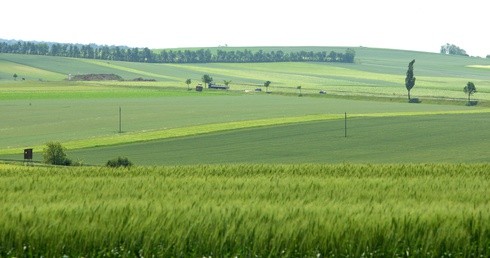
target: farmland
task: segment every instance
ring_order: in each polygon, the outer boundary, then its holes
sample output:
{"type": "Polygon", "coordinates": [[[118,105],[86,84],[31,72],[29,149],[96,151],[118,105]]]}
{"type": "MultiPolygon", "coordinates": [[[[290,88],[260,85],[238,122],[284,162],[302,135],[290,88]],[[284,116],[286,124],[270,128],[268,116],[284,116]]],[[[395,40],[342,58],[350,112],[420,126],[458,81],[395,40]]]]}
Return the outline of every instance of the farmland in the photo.
{"type": "MultiPolygon", "coordinates": [[[[477,67],[488,65],[488,60],[477,58],[468,58],[416,52],[375,49],[356,48],[357,54],[356,64],[308,63],[205,64],[154,64],[121,62],[41,56],[31,56],[4,54],[0,55],[1,122],[0,154],[5,159],[16,159],[24,147],[34,147],[38,161],[44,143],[50,141],[61,141],[71,150],[84,149],[79,151],[81,159],[88,164],[100,164],[102,155],[97,154],[98,148],[91,155],[89,148],[189,136],[231,130],[324,120],[327,127],[336,126],[336,133],[321,135],[327,137],[342,135],[342,123],[338,121],[346,111],[352,117],[373,114],[393,117],[408,113],[425,114],[423,119],[446,112],[479,112],[486,115],[489,96],[488,71],[477,67]],[[226,92],[207,90],[203,92],[187,91],[186,78],[193,79],[192,87],[198,83],[203,73],[211,74],[218,83],[222,80],[232,80],[231,90],[226,92]],[[406,93],[403,83],[407,60],[416,57],[415,73],[417,77],[417,85],[411,94],[422,100],[421,104],[413,105],[405,103],[406,93]],[[67,81],[68,74],[111,73],[120,75],[128,81],[83,82],[67,81]],[[477,99],[480,104],[476,107],[464,107],[466,97],[461,88],[469,80],[474,81],[478,88],[477,99]],[[272,95],[254,91],[267,80],[273,81],[270,88],[272,95]],[[122,133],[118,133],[118,112],[120,106],[122,110],[122,133]],[[131,78],[153,78],[157,82],[134,82],[131,78]],[[23,80],[13,81],[10,75],[16,71],[23,80]],[[301,85],[303,97],[298,99],[296,85],[301,85]],[[324,89],[328,94],[322,95],[317,93],[324,89]]],[[[408,146],[418,138],[405,137],[403,133],[409,128],[390,128],[398,138],[406,140],[401,145],[408,146]]],[[[151,161],[138,158],[138,164],[150,164],[157,159],[148,157],[151,161]]],[[[450,138],[462,138],[463,131],[453,131],[450,138]]],[[[483,127],[488,121],[485,115],[477,117],[483,127]]],[[[450,128],[463,128],[464,120],[450,128]]],[[[179,164],[177,161],[166,162],[162,160],[158,164],[179,164]]],[[[374,122],[379,125],[384,124],[383,117],[374,122]]],[[[213,160],[203,157],[197,164],[213,160]]],[[[476,150],[486,148],[482,140],[482,146],[476,146],[476,150]]],[[[312,153],[304,153],[303,158],[312,157],[312,153]]],[[[316,158],[309,160],[321,162],[325,159],[316,158]]],[[[352,130],[363,130],[353,125],[352,130]]],[[[430,154],[427,158],[419,161],[429,161],[430,154]]],[[[407,123],[415,118],[406,118],[407,123]]],[[[186,158],[181,164],[188,164],[186,158]]],[[[463,162],[467,159],[453,159],[463,162]]],[[[334,160],[344,161],[345,157],[334,160]]],[[[291,142],[297,144],[293,136],[291,142]]],[[[459,119],[465,116],[453,116],[459,119]]],[[[325,152],[332,151],[326,147],[325,152]]]]}
{"type": "Polygon", "coordinates": [[[117,170],[102,168],[38,168],[3,166],[0,170],[1,211],[0,218],[0,256],[70,256],[83,257],[104,256],[119,257],[152,256],[164,257],[185,256],[245,257],[350,256],[430,257],[471,256],[488,256],[490,251],[489,219],[490,209],[488,202],[490,184],[489,165],[229,165],[162,167],[141,167],[128,170],[117,170]]]}
{"type": "MultiPolygon", "coordinates": [[[[486,59],[382,49],[355,48],[357,55],[355,64],[321,63],[150,64],[39,56],[0,54],[0,221],[0,257],[40,256],[111,257],[157,256],[161,257],[234,256],[243,257],[420,256],[435,257],[490,256],[489,197],[490,101],[490,61],[486,59]],[[42,150],[48,141],[61,142],[69,157],[85,167],[55,167],[42,165],[42,150]],[[192,90],[204,73],[211,75],[217,83],[232,80],[229,91],[205,89],[201,92],[186,89],[185,79],[192,78],[192,90]],[[408,62],[415,58],[416,85],[410,93],[422,103],[408,103],[404,80],[408,62]],[[69,81],[68,76],[93,73],[118,74],[123,81],[69,81]],[[119,156],[128,157],[136,166],[129,169],[111,169],[102,167],[108,160],[119,156]],[[479,89],[472,99],[478,101],[477,106],[467,106],[463,87],[470,80],[479,89]],[[23,166],[23,148],[34,148],[34,166],[23,166]],[[263,85],[266,80],[273,81],[266,94],[263,85]],[[136,77],[156,81],[132,81],[136,77]],[[300,98],[297,86],[302,89],[300,98]]],[[[322,48],[290,48],[318,51],[322,48]]]]}
{"type": "Polygon", "coordinates": [[[181,138],[173,138],[154,141],[78,150],[67,152],[71,158],[90,164],[102,164],[113,157],[126,156],[138,164],[147,165],[158,164],[173,165],[239,163],[285,163],[289,164],[310,163],[339,163],[343,162],[366,163],[378,162],[376,163],[448,162],[452,163],[467,162],[489,162],[489,157],[484,150],[490,148],[490,142],[482,139],[488,139],[489,113],[483,114],[471,114],[370,118],[352,118],[349,122],[348,137],[344,138],[344,121],[340,119],[289,124],[280,126],[243,129],[181,138]]]}
{"type": "MultiPolygon", "coordinates": [[[[117,98],[104,97],[105,92],[94,98],[72,97],[65,99],[31,99],[28,103],[24,100],[9,101],[10,105],[5,105],[1,120],[11,125],[2,129],[3,136],[2,145],[4,154],[22,153],[22,147],[31,146],[40,151],[46,141],[62,141],[69,148],[82,148],[152,140],[174,136],[188,136],[210,132],[269,125],[304,122],[315,120],[338,120],[329,122],[324,125],[336,126],[337,132],[317,135],[321,137],[333,137],[343,135],[343,122],[338,122],[344,112],[348,112],[350,117],[373,114],[389,116],[398,116],[409,114],[423,114],[428,115],[449,112],[483,112],[487,109],[478,109],[461,106],[435,105],[412,105],[404,103],[396,103],[315,98],[303,98],[268,95],[216,95],[200,96],[193,92],[184,92],[187,96],[172,95],[177,93],[162,93],[161,97],[142,95],[147,93],[137,91],[134,95],[117,98]],[[118,107],[122,107],[122,133],[118,133],[118,107]],[[12,112],[18,116],[11,116],[12,112]]],[[[416,140],[404,137],[401,133],[408,128],[399,128],[400,138],[410,141],[416,140]]],[[[479,124],[485,127],[486,116],[482,116],[479,124]]],[[[363,129],[352,123],[352,132],[363,129]]],[[[455,126],[453,129],[465,127],[455,126]]],[[[90,163],[89,159],[83,159],[90,163]]]]}

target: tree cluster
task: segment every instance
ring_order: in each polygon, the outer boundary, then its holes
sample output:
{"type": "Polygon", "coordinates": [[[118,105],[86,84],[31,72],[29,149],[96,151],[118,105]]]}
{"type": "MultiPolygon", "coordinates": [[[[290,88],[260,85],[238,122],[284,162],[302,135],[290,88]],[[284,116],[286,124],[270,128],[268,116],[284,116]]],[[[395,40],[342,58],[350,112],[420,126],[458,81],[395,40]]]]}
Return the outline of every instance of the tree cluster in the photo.
{"type": "Polygon", "coordinates": [[[354,63],[355,51],[352,49],[347,49],[344,53],[332,51],[328,52],[324,51],[317,52],[309,51],[285,52],[281,50],[275,51],[267,51],[235,50],[228,51],[219,49],[214,53],[210,49],[188,50],[163,50],[158,53],[147,48],[133,48],[117,46],[102,46],[91,44],[86,45],[72,44],[25,42],[19,42],[14,43],[0,42],[0,53],[7,53],[69,57],[121,61],[137,62],[160,63],[210,63],[214,62],[227,63],[275,62],[331,62],[354,63]]]}
{"type": "Polygon", "coordinates": [[[43,157],[44,163],[54,165],[61,165],[68,166],[72,165],[72,161],[68,158],[67,158],[65,153],[66,149],[66,148],[61,145],[61,143],[57,142],[48,142],[43,150],[43,157]]]}
{"type": "Polygon", "coordinates": [[[441,46],[440,52],[441,54],[456,55],[469,56],[464,49],[461,48],[453,44],[446,43],[445,45],[441,46]]]}

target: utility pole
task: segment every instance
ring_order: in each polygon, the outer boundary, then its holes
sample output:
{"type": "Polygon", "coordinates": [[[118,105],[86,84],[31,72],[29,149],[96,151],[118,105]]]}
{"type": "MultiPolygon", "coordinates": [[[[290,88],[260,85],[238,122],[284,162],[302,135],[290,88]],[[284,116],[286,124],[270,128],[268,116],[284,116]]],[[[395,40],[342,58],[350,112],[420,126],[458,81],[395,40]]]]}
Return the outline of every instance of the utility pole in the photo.
{"type": "Polygon", "coordinates": [[[119,107],[119,133],[122,133],[122,121],[121,116],[122,112],[121,111],[121,107],[119,107]]]}
{"type": "Polygon", "coordinates": [[[344,126],[345,138],[347,138],[347,113],[345,112],[344,122],[344,126]]]}

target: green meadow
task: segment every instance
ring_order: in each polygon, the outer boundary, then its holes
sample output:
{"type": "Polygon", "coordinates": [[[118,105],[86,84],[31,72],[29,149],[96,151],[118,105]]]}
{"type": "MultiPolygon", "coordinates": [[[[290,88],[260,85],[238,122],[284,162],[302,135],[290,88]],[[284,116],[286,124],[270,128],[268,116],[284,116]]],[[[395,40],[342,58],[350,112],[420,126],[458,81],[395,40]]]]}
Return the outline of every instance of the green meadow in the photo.
{"type": "MultiPolygon", "coordinates": [[[[354,64],[323,63],[163,64],[134,63],[40,56],[0,54],[0,230],[0,257],[199,257],[486,257],[490,255],[490,209],[488,203],[490,148],[490,60],[408,51],[363,48],[358,47],[354,64]],[[67,156],[82,167],[59,167],[42,164],[42,151],[46,142],[60,142],[66,149],[67,156]],[[415,58],[416,85],[410,93],[422,103],[408,103],[404,80],[408,62],[415,58]],[[124,81],[69,81],[69,75],[111,73],[123,76],[124,81]],[[230,90],[194,90],[203,74],[209,74],[218,84],[231,79],[230,90]],[[128,169],[104,168],[106,161],[120,156],[127,158],[136,165],[128,169]],[[469,80],[475,83],[477,91],[472,97],[478,105],[467,106],[463,88],[469,80]],[[24,148],[34,148],[34,162],[24,164],[23,153],[24,148]],[[263,86],[264,81],[272,81],[268,94],[263,86]],[[133,81],[137,77],[156,81],[133,81]],[[190,91],[184,81],[191,78],[190,91]]],[[[340,48],[295,47],[261,49],[291,51],[344,51],[340,48]]]]}

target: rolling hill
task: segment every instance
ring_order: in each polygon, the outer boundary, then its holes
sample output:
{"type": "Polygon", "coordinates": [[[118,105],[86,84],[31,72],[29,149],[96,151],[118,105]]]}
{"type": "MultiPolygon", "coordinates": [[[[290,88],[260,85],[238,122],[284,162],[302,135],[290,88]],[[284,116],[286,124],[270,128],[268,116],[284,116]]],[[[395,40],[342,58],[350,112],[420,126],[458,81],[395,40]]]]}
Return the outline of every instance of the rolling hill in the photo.
{"type": "MultiPolygon", "coordinates": [[[[206,133],[218,133],[217,139],[227,139],[223,134],[228,131],[252,128],[252,135],[259,134],[262,127],[271,127],[270,133],[274,134],[276,127],[294,123],[300,126],[294,130],[301,132],[303,123],[330,120],[346,112],[353,116],[364,114],[378,114],[382,116],[397,117],[404,113],[425,114],[421,119],[408,119],[416,125],[441,112],[476,112],[484,115],[474,115],[484,126],[488,124],[487,108],[490,98],[490,71],[482,68],[490,65],[490,60],[486,59],[397,50],[361,48],[355,48],[357,61],[353,64],[327,63],[248,63],[166,64],[134,63],[42,56],[0,54],[0,114],[1,126],[0,153],[4,154],[3,158],[14,159],[22,148],[34,146],[38,154],[46,141],[61,141],[71,150],[84,149],[80,156],[89,163],[99,163],[100,159],[88,158],[97,156],[105,158],[116,149],[102,149],[94,147],[130,144],[122,148],[129,154],[133,143],[147,142],[151,148],[162,149],[168,142],[161,146],[151,141],[181,137],[185,149],[192,149],[192,144],[185,143],[187,138],[206,133]],[[188,91],[184,80],[192,78],[191,88],[200,82],[203,74],[210,74],[218,84],[223,80],[231,80],[231,91],[207,90],[202,92],[188,91]],[[416,59],[415,68],[416,84],[411,95],[422,100],[422,104],[407,104],[404,79],[408,61],[416,59]],[[84,82],[67,80],[69,74],[117,74],[125,81],[106,81],[84,82]],[[464,107],[466,96],[461,88],[469,81],[473,81],[479,91],[473,97],[480,102],[477,107],[464,107]],[[270,87],[271,94],[254,91],[267,80],[273,81],[270,87]],[[123,109],[123,133],[118,133],[118,107],[123,109]],[[131,80],[139,77],[157,80],[153,82],[139,82],[131,80]],[[303,98],[298,98],[297,87],[301,85],[303,98]],[[13,72],[19,76],[15,82],[12,76],[13,72]],[[328,94],[318,94],[321,89],[328,94]],[[107,154],[100,156],[99,150],[107,154]]],[[[447,119],[457,119],[456,126],[466,124],[464,117],[453,114],[447,119]]],[[[286,148],[294,149],[302,139],[293,137],[286,148]]],[[[302,49],[316,51],[333,48],[280,48],[285,51],[302,49]]],[[[159,163],[157,158],[139,159],[141,164],[159,163]]],[[[447,134],[447,138],[461,137],[464,133],[456,131],[447,134]]],[[[411,139],[404,137],[404,133],[396,133],[409,146],[411,139]]],[[[234,148],[240,148],[249,143],[240,140],[234,148]]],[[[297,157],[297,161],[304,160],[310,154],[306,153],[297,157]]],[[[202,157],[197,162],[211,162],[211,158],[202,157]]],[[[440,152],[437,156],[446,160],[448,156],[440,152]]],[[[390,119],[380,119],[381,124],[390,123],[390,119]]],[[[374,143],[356,142],[365,147],[374,143]]],[[[378,160],[397,161],[396,157],[378,160]]],[[[403,126],[392,130],[409,130],[403,126]]],[[[474,148],[487,148],[481,143],[474,148]]],[[[308,161],[322,160],[319,156],[308,161]]],[[[283,138],[276,138],[276,143],[281,142],[283,138]]],[[[223,161],[238,162],[230,158],[223,161]]],[[[441,148],[447,148],[446,144],[440,144],[441,148]]],[[[308,148],[309,144],[305,142],[303,147],[308,148]]],[[[169,163],[178,164],[178,159],[169,163]]],[[[469,157],[460,161],[473,160],[469,157]]],[[[335,160],[341,160],[342,153],[335,160]]],[[[378,128],[373,124],[368,128],[378,128]]],[[[244,160],[254,160],[250,156],[244,160]]],[[[237,139],[242,139],[239,132],[237,139]]],[[[415,160],[428,161],[423,158],[415,160]]]]}
{"type": "MultiPolygon", "coordinates": [[[[357,48],[357,59],[355,64],[320,63],[188,64],[149,64],[38,56],[0,54],[0,208],[0,257],[29,257],[76,256],[80,257],[185,256],[326,257],[341,256],[488,257],[490,253],[489,203],[490,95],[490,60],[397,50],[357,48]],[[66,167],[40,164],[45,143],[60,141],[75,164],[95,166],[66,167]],[[195,87],[203,74],[210,74],[216,81],[231,80],[231,90],[188,90],[184,80],[191,78],[195,87]],[[416,58],[415,73],[418,82],[412,92],[422,103],[407,103],[404,81],[407,63],[416,58]],[[116,74],[125,79],[114,81],[69,81],[69,74],[116,74]],[[462,88],[469,81],[476,83],[478,106],[466,106],[462,88]],[[107,160],[125,156],[136,165],[129,169],[103,168],[107,160]],[[23,161],[23,148],[34,148],[34,162],[23,161]],[[269,94],[258,90],[266,80],[272,81],[269,94]],[[157,81],[132,81],[141,77],[157,81]]],[[[284,51],[318,48],[280,48],[284,51]]]]}

